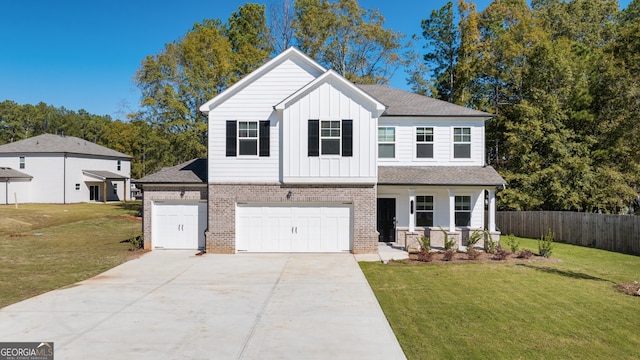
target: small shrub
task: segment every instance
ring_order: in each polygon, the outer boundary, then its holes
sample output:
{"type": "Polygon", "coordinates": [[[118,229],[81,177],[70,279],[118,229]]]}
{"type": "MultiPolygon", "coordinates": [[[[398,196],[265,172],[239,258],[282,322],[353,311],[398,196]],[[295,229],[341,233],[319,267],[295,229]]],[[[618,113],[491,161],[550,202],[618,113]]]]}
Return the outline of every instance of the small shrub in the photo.
{"type": "Polygon", "coordinates": [[[132,236],[128,241],[130,245],[130,251],[134,251],[142,248],[144,243],[143,240],[143,235],[140,235],[136,236],[132,236]]]}
{"type": "Polygon", "coordinates": [[[490,254],[495,254],[498,248],[498,244],[497,242],[493,240],[492,236],[488,233],[486,233],[484,245],[484,251],[490,254]]]}
{"type": "Polygon", "coordinates": [[[417,259],[420,261],[429,262],[432,260],[432,254],[430,251],[430,238],[423,236],[420,239],[420,247],[421,247],[417,255],[417,259]]]}
{"type": "Polygon", "coordinates": [[[449,236],[445,230],[441,227],[440,228],[440,229],[444,236],[444,250],[447,251],[455,250],[456,241],[454,237],[449,236]]]}
{"type": "Polygon", "coordinates": [[[509,254],[509,252],[505,249],[500,248],[502,247],[498,247],[492,259],[495,260],[501,261],[506,259],[509,254]]]}
{"type": "Polygon", "coordinates": [[[456,251],[452,249],[450,250],[445,251],[443,257],[443,261],[450,261],[454,258],[456,251]]]}
{"type": "Polygon", "coordinates": [[[554,235],[552,231],[549,229],[547,233],[548,234],[543,235],[540,240],[538,240],[539,255],[548,258],[551,256],[554,245],[553,243],[554,239],[554,235]]]}
{"type": "Polygon", "coordinates": [[[517,254],[517,258],[526,259],[528,259],[532,257],[533,256],[533,252],[532,251],[528,249],[524,249],[517,254]]]}
{"type": "Polygon", "coordinates": [[[478,250],[475,249],[475,247],[480,240],[482,239],[483,235],[483,233],[476,230],[469,237],[467,243],[467,253],[469,260],[473,260],[477,259],[480,254],[478,250]]]}
{"type": "Polygon", "coordinates": [[[480,254],[480,252],[474,248],[472,247],[468,247],[467,249],[467,253],[468,257],[470,260],[474,260],[478,258],[480,254]]]}
{"type": "Polygon", "coordinates": [[[520,244],[520,239],[519,239],[512,234],[508,234],[506,237],[505,242],[511,251],[514,254],[518,252],[520,244]]]}

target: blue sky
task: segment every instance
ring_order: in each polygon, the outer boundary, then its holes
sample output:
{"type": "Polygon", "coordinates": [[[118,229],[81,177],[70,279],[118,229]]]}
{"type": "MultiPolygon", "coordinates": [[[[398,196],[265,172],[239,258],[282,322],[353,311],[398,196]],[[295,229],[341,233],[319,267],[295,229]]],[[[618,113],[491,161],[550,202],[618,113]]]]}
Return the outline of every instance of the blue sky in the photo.
{"type": "MultiPolygon", "coordinates": [[[[42,102],[76,111],[82,108],[93,114],[110,115],[114,118],[124,119],[126,113],[137,110],[141,94],[132,80],[144,56],[157,54],[163,50],[164,46],[180,37],[196,23],[208,18],[227,19],[234,10],[248,1],[236,0],[183,0],[179,2],[163,0],[120,0],[98,1],[76,0],[28,0],[24,1],[2,1],[0,8],[0,101],[12,100],[20,104],[36,104],[42,102]]],[[[420,21],[430,15],[431,11],[444,5],[447,0],[359,0],[361,8],[378,8],[386,18],[387,27],[408,35],[421,34],[420,21]]],[[[407,90],[404,70],[398,69],[390,85],[407,90]]],[[[478,11],[484,9],[491,0],[477,0],[478,11]]],[[[631,0],[620,0],[623,8],[631,0]]],[[[422,44],[416,44],[420,53],[422,44]]]]}

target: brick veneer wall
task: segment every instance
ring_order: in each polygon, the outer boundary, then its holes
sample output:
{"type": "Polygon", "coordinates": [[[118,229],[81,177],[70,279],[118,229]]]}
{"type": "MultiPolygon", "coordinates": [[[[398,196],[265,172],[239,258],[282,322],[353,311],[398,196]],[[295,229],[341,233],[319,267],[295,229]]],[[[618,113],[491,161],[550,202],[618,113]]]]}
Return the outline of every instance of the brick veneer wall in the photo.
{"type": "Polygon", "coordinates": [[[209,231],[205,234],[207,252],[216,253],[235,253],[235,210],[237,202],[290,204],[303,203],[343,203],[347,202],[353,204],[353,230],[352,253],[377,253],[378,235],[376,228],[376,198],[377,190],[375,185],[361,186],[304,185],[258,184],[209,184],[209,231]],[[292,196],[286,197],[290,190],[292,196]]]}
{"type": "Polygon", "coordinates": [[[160,200],[168,201],[175,200],[193,201],[206,200],[207,198],[207,188],[205,184],[198,186],[190,185],[184,186],[163,186],[143,185],[143,226],[144,248],[146,250],[152,250],[152,207],[153,201],[160,200]],[[180,194],[184,191],[184,195],[180,194]]]}

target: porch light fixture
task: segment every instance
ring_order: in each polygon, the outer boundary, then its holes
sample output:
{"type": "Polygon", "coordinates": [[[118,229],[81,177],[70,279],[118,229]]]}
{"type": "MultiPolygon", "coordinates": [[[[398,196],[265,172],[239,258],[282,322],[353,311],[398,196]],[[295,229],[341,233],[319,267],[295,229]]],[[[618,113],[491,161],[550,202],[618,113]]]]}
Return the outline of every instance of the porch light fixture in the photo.
{"type": "Polygon", "coordinates": [[[180,193],[180,197],[183,198],[185,194],[185,190],[183,188],[180,193]]]}
{"type": "Polygon", "coordinates": [[[286,198],[287,200],[291,199],[292,195],[292,191],[288,191],[287,195],[286,193],[286,198]]]}
{"type": "Polygon", "coordinates": [[[410,214],[414,214],[414,200],[411,200],[410,203],[410,214]]]}

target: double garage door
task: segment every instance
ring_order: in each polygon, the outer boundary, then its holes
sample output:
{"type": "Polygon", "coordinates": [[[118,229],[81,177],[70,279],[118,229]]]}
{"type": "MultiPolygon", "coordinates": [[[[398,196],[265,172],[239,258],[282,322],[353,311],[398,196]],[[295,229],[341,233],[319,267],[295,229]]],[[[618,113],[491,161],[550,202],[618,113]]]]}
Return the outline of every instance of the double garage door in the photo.
{"type": "Polygon", "coordinates": [[[270,204],[238,204],[236,210],[236,247],[237,251],[260,252],[336,252],[347,251],[351,250],[352,206],[347,204],[323,204],[303,206],[285,206],[270,204]]]}
{"type": "Polygon", "coordinates": [[[152,214],[152,244],[153,248],[162,249],[200,249],[204,248],[205,244],[204,232],[207,226],[207,210],[206,203],[202,202],[167,202],[157,201],[153,203],[152,214]]]}

